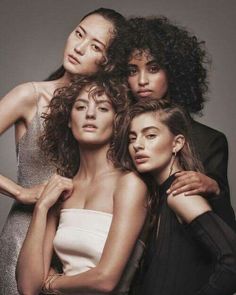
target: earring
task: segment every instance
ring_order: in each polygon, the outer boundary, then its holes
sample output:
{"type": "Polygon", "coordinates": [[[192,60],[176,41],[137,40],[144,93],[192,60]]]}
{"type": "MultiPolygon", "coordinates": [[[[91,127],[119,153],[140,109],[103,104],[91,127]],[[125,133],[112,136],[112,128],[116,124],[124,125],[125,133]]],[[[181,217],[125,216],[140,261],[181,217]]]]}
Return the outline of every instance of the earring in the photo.
{"type": "Polygon", "coordinates": [[[174,155],[170,169],[169,176],[172,174],[173,168],[174,163],[176,158],[177,152],[175,149],[172,153],[173,157],[174,155]]]}

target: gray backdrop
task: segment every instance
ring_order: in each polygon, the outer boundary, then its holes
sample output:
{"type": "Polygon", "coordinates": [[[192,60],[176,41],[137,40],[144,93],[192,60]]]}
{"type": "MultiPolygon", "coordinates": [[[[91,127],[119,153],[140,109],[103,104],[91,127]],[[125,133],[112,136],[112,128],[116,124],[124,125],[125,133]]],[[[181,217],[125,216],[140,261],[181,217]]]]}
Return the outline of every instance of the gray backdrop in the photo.
{"type": "MultiPolygon", "coordinates": [[[[126,16],[164,14],[179,23],[184,25],[206,42],[213,61],[210,73],[210,84],[209,101],[206,106],[204,114],[200,121],[224,132],[228,138],[230,155],[228,172],[233,206],[236,210],[236,184],[235,177],[236,155],[233,149],[236,143],[235,134],[235,101],[236,53],[236,37],[235,30],[236,20],[235,16],[236,6],[236,0],[128,0],[124,1],[94,0],[81,1],[77,0],[0,0],[0,93],[1,97],[17,84],[28,81],[36,81],[44,79],[49,73],[60,65],[65,41],[68,34],[78,23],[80,19],[85,13],[99,7],[107,7],[116,9],[126,16]]],[[[15,179],[16,175],[16,165],[14,133],[12,128],[0,137],[0,173],[15,179]]],[[[0,231],[12,202],[9,198],[0,195],[0,231]]]]}

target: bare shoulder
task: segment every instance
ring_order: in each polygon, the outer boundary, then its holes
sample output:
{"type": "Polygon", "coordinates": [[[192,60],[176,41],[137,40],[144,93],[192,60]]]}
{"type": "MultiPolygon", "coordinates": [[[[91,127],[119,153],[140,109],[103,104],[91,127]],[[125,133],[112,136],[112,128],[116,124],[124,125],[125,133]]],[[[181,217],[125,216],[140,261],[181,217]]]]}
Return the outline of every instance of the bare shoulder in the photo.
{"type": "Polygon", "coordinates": [[[117,186],[115,191],[115,195],[119,195],[119,198],[132,199],[137,199],[141,200],[146,201],[148,192],[147,187],[143,180],[136,174],[133,172],[128,172],[124,173],[121,173],[119,178],[117,182],[117,186]]]}
{"type": "Polygon", "coordinates": [[[205,200],[202,196],[198,195],[185,196],[183,192],[181,194],[173,196],[171,193],[167,198],[167,201],[168,205],[176,214],[179,217],[183,220],[188,223],[192,221],[195,218],[205,212],[211,210],[211,208],[206,199],[205,200]]]}
{"type": "Polygon", "coordinates": [[[9,92],[8,92],[4,98],[5,99],[14,99],[15,102],[19,101],[18,102],[26,104],[30,104],[35,102],[35,98],[36,92],[35,94],[35,89],[32,82],[28,82],[19,85],[15,87],[9,92]]]}

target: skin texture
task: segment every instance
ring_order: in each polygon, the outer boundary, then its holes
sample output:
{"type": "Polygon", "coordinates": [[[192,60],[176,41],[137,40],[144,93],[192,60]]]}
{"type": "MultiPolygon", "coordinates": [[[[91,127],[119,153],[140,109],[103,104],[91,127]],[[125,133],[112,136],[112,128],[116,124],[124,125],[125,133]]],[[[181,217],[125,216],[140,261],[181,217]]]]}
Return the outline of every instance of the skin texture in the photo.
{"type": "MultiPolygon", "coordinates": [[[[167,77],[165,71],[160,68],[154,58],[144,51],[141,55],[136,49],[132,55],[129,63],[129,67],[128,82],[132,92],[138,99],[148,98],[152,98],[161,99],[167,94],[168,90],[168,82],[167,77]]],[[[181,193],[185,193],[185,195],[191,195],[192,193],[201,194],[205,196],[219,195],[220,191],[219,186],[215,180],[201,173],[192,171],[184,171],[185,177],[180,177],[184,175],[176,174],[177,178],[170,188],[169,193],[176,194],[181,193]]]]}
{"type": "Polygon", "coordinates": [[[134,51],[130,59],[128,66],[128,82],[132,91],[135,96],[139,98],[143,98],[147,97],[160,99],[160,98],[164,97],[167,92],[168,88],[168,83],[165,71],[159,67],[158,63],[152,57],[148,52],[144,52],[140,53],[139,51],[134,51]]]}
{"type": "MultiPolygon", "coordinates": [[[[176,136],[173,135],[165,124],[161,122],[160,113],[144,113],[132,119],[129,138],[130,142],[129,147],[129,152],[136,168],[141,173],[149,173],[153,175],[157,183],[160,184],[164,182],[170,175],[178,171],[182,170],[178,160],[178,153],[183,147],[185,143],[184,136],[180,134],[176,136]],[[176,152],[176,157],[173,157],[173,152],[176,152]]],[[[180,219],[188,223],[204,212],[211,210],[211,209],[206,200],[199,195],[192,195],[186,198],[184,194],[179,194],[175,196],[171,193],[168,197],[168,204],[180,219]]]]}
{"type": "Polygon", "coordinates": [[[113,214],[111,226],[100,261],[96,267],[83,273],[72,276],[60,276],[51,284],[51,288],[67,294],[77,294],[82,291],[86,292],[90,291],[111,292],[119,281],[137,238],[145,221],[146,211],[147,189],[143,182],[133,173],[126,173],[114,168],[113,164],[106,158],[112,133],[112,122],[115,115],[108,98],[104,95],[93,98],[88,96],[88,89],[84,89],[81,93],[75,103],[71,113],[71,117],[68,123],[79,144],[78,152],[81,160],[79,170],[72,180],[56,175],[50,179],[40,199],[36,204],[29,230],[21,251],[17,267],[17,277],[18,287],[22,294],[38,294],[48,275],[54,272],[50,267],[53,250],[52,242],[56,232],[60,208],[78,208],[104,212],[113,214]],[[33,271],[35,264],[38,268],[33,271]],[[106,102],[101,103],[101,99],[106,102]]]}
{"type": "MultiPolygon", "coordinates": [[[[58,88],[68,84],[73,74],[92,74],[98,70],[98,64],[104,60],[105,53],[111,36],[111,32],[113,27],[111,23],[96,13],[85,18],[73,32],[69,36],[65,48],[63,63],[66,71],[63,77],[55,81],[39,82],[35,82],[37,89],[37,94],[31,82],[23,84],[16,87],[3,97],[0,102],[0,135],[15,123],[15,134],[16,142],[18,142],[26,132],[37,110],[37,98],[40,111],[45,111],[53,95],[54,91],[58,88]]],[[[35,203],[41,194],[45,184],[38,185],[30,188],[24,188],[4,176],[0,176],[0,192],[21,202],[26,204],[35,203]]]]}
{"type": "Polygon", "coordinates": [[[174,158],[174,153],[178,151],[182,146],[184,142],[180,142],[181,138],[170,133],[169,129],[160,121],[159,114],[153,113],[147,113],[139,115],[132,120],[130,132],[129,137],[129,152],[135,165],[139,172],[143,173],[150,172],[158,177],[158,182],[162,182],[170,175],[173,164],[174,158]]]}

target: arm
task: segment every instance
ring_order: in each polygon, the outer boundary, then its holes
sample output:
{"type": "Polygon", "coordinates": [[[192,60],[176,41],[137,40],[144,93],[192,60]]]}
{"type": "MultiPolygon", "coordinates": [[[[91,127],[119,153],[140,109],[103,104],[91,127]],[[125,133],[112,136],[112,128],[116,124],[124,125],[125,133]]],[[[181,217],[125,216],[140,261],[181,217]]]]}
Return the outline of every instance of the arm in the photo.
{"type": "MultiPolygon", "coordinates": [[[[31,119],[32,115],[35,111],[36,103],[36,94],[32,84],[31,83],[27,83],[18,86],[9,92],[6,96],[1,99],[0,104],[0,134],[1,134],[14,124],[21,121],[27,126],[31,119]]],[[[41,185],[36,186],[31,189],[27,189],[20,186],[11,180],[5,177],[0,175],[0,193],[15,199],[21,202],[26,204],[31,203],[35,203],[37,199],[40,195],[45,185],[39,186],[41,185]]]]}
{"type": "Polygon", "coordinates": [[[68,294],[78,294],[78,292],[94,291],[105,292],[111,292],[117,285],[128,260],[144,223],[146,215],[146,198],[147,192],[146,187],[142,181],[137,176],[132,173],[126,174],[128,175],[123,176],[116,189],[114,197],[113,218],[108,237],[100,260],[97,266],[90,270],[75,276],[62,276],[55,280],[52,285],[52,289],[68,294]]]}
{"type": "Polygon", "coordinates": [[[40,199],[36,204],[32,219],[24,242],[18,260],[16,272],[18,288],[22,294],[29,295],[38,294],[40,291],[44,281],[49,272],[53,250],[53,246],[52,242],[55,235],[57,224],[57,215],[53,206],[64,191],[67,191],[67,198],[72,190],[72,180],[56,175],[54,175],[47,185],[40,199]]]}
{"type": "Polygon", "coordinates": [[[168,196],[168,204],[177,215],[183,220],[188,223],[188,229],[193,237],[200,242],[204,249],[214,258],[215,264],[214,270],[210,276],[206,285],[201,287],[197,294],[200,295],[219,295],[232,294],[236,289],[236,233],[214,213],[211,210],[205,199],[197,195],[186,198],[183,194],[173,197],[172,195],[168,196]]]}

